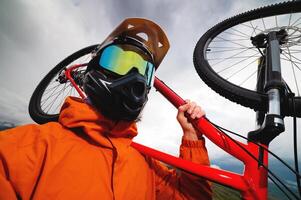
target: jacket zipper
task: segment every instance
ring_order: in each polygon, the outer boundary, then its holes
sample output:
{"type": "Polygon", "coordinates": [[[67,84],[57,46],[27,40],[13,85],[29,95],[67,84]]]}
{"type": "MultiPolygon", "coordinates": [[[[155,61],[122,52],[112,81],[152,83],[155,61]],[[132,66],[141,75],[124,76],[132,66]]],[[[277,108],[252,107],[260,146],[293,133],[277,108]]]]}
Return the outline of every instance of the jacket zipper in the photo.
{"type": "Polygon", "coordinates": [[[114,185],[114,172],[115,162],[117,158],[117,151],[114,145],[112,151],[113,155],[112,164],[111,181],[111,187],[113,194],[113,200],[115,200],[114,185]]]}
{"type": "Polygon", "coordinates": [[[111,188],[113,195],[113,200],[115,200],[114,185],[114,172],[115,164],[118,154],[117,150],[113,143],[112,142],[109,138],[108,136],[107,138],[111,144],[112,146],[112,162],[111,177],[111,188]]]}

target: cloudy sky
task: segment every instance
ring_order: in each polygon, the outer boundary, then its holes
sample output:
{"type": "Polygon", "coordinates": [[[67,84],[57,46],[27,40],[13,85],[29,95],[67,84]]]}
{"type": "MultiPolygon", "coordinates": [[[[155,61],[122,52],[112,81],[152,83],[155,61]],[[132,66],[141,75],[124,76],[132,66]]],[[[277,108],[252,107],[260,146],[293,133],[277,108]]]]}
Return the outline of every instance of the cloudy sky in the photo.
{"type": "MultiPolygon", "coordinates": [[[[236,14],[278,1],[259,0],[255,1],[245,0],[210,0],[205,1],[193,0],[189,1],[173,0],[155,0],[151,1],[137,0],[68,0],[64,1],[54,0],[35,1],[31,0],[1,0],[0,5],[0,66],[1,70],[0,77],[0,120],[9,121],[19,124],[33,123],[28,114],[27,109],[30,97],[35,87],[47,72],[61,60],[77,50],[89,45],[99,43],[124,19],[128,17],[141,17],[151,19],[157,23],[164,29],[170,40],[171,48],[157,72],[157,76],[182,96],[193,100],[203,107],[211,121],[246,136],[248,131],[255,129],[255,115],[254,111],[240,106],[225,99],[214,92],[204,84],[195,71],[192,60],[193,49],[197,41],[205,31],[222,20],[236,14]]],[[[140,135],[134,140],[175,155],[177,154],[181,138],[181,130],[175,118],[177,112],[159,93],[152,90],[150,94],[149,101],[144,112],[143,120],[139,124],[140,135]]],[[[272,142],[271,149],[276,152],[287,157],[292,157],[292,133],[287,131],[272,142]]],[[[226,155],[219,148],[208,142],[209,153],[212,160],[221,158],[226,155]]],[[[290,131],[292,126],[291,119],[287,119],[286,128],[290,131]]]]}

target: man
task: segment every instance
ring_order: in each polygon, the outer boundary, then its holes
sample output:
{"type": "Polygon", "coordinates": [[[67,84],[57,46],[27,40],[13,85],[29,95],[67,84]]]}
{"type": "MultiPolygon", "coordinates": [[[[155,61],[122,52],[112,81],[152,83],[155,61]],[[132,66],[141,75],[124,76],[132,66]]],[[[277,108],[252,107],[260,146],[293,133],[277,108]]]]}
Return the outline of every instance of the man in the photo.
{"type": "MultiPolygon", "coordinates": [[[[83,82],[83,89],[88,98],[84,99],[68,97],[62,107],[58,122],[53,122],[42,125],[27,125],[8,130],[0,133],[0,199],[112,199],[116,200],[149,199],[211,199],[211,191],[210,184],[205,180],[187,173],[169,169],[159,162],[147,156],[143,156],[136,150],[130,146],[133,137],[137,135],[136,123],[147,100],[147,95],[152,85],[154,78],[154,72],[159,66],[169,47],[168,41],[164,33],[158,25],[146,19],[131,18],[123,21],[100,46],[93,59],[89,62],[83,82]]],[[[179,108],[177,118],[183,130],[183,137],[180,152],[180,157],[200,164],[209,165],[208,157],[203,138],[187,120],[186,115],[194,119],[202,117],[205,113],[193,102],[187,101],[187,103],[179,108]]]]}

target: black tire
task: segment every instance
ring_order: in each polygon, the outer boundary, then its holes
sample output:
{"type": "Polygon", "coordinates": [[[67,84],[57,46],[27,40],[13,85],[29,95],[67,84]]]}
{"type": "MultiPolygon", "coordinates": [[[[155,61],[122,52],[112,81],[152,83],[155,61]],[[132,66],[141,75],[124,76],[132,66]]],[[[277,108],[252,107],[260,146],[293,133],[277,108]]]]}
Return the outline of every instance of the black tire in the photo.
{"type": "MultiPolygon", "coordinates": [[[[268,107],[268,98],[266,94],[260,93],[240,86],[229,81],[224,77],[220,76],[212,67],[208,62],[207,55],[211,49],[207,49],[209,45],[213,45],[213,41],[218,39],[220,34],[229,30],[235,26],[240,25],[251,20],[278,15],[301,12],[301,1],[294,1],[292,2],[286,2],[264,7],[243,13],[227,19],[216,25],[205,33],[200,39],[196,45],[194,52],[193,59],[195,68],[201,79],[212,89],[222,96],[232,101],[255,110],[267,111],[268,107]]],[[[292,112],[292,107],[293,97],[282,102],[290,102],[288,103],[282,103],[282,109],[285,115],[294,115],[292,112]]],[[[301,118],[301,97],[297,95],[295,98],[297,116],[301,118]]],[[[258,29],[253,27],[252,23],[250,22],[255,33],[258,29]]],[[[277,24],[277,17],[275,17],[276,21],[277,24]]],[[[223,40],[228,41],[223,38],[223,40]]]]}
{"type": "MultiPolygon", "coordinates": [[[[98,45],[99,44],[95,45],[92,45],[82,49],[72,54],[63,60],[58,64],[43,78],[34,91],[31,97],[29,105],[29,113],[32,119],[37,123],[42,124],[53,121],[57,121],[59,116],[59,110],[67,94],[69,95],[72,94],[72,86],[70,86],[70,92],[65,95],[58,99],[58,96],[53,97],[56,102],[58,109],[57,108],[58,111],[54,113],[49,113],[44,109],[42,105],[42,99],[44,94],[45,96],[45,91],[52,81],[56,79],[61,71],[71,66],[72,63],[85,56],[87,56],[94,50],[95,50],[98,45]]],[[[69,81],[63,84],[68,84],[68,85],[64,85],[64,91],[70,85],[69,81]]],[[[62,83],[59,83],[58,81],[56,88],[62,83]]],[[[78,64],[82,64],[80,63],[75,63],[78,64]]]]}

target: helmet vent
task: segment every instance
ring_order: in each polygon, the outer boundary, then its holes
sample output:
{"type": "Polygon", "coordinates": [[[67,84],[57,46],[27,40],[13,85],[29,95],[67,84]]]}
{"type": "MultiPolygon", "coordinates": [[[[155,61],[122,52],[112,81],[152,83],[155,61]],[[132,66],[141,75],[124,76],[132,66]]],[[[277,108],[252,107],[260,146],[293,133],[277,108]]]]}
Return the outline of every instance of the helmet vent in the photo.
{"type": "Polygon", "coordinates": [[[128,27],[126,28],[130,29],[134,27],[132,24],[128,24],[128,27]]]}
{"type": "Polygon", "coordinates": [[[158,44],[159,49],[160,48],[164,45],[160,42],[158,44]]]}
{"type": "Polygon", "coordinates": [[[148,41],[148,37],[146,33],[142,32],[140,33],[135,34],[142,39],[146,41],[148,41]]]}

